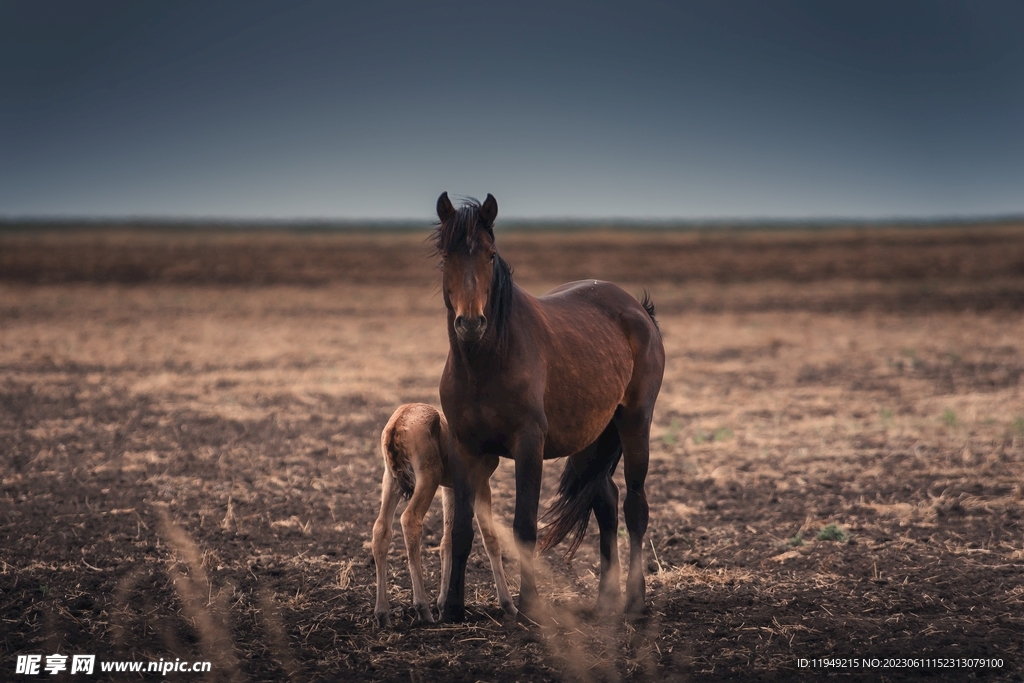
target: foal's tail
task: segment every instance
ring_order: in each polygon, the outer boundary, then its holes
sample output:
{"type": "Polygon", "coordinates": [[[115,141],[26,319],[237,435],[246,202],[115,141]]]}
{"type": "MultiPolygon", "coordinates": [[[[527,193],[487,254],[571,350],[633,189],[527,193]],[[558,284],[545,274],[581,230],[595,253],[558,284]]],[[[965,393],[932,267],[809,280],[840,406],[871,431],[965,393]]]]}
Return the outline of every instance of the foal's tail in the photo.
{"type": "Polygon", "coordinates": [[[589,522],[591,510],[597,497],[606,485],[606,480],[613,475],[622,454],[621,440],[615,422],[610,422],[595,444],[595,451],[591,461],[583,472],[578,472],[571,459],[567,459],[559,484],[558,495],[542,518],[548,523],[538,544],[538,552],[542,552],[558,544],[567,537],[571,536],[569,547],[565,554],[568,559],[573,556],[584,539],[589,522]]]}
{"type": "Polygon", "coordinates": [[[411,498],[416,482],[415,473],[408,455],[400,442],[398,431],[389,424],[381,438],[382,451],[387,469],[392,473],[399,487],[402,497],[407,500],[411,498]]]}
{"type": "Polygon", "coordinates": [[[423,440],[428,437],[436,445],[441,443],[443,429],[440,414],[432,407],[422,404],[406,404],[397,409],[383,430],[381,437],[381,450],[387,468],[393,475],[399,487],[402,497],[408,500],[413,494],[416,483],[416,475],[412,460],[416,449],[424,449],[423,440]]]}

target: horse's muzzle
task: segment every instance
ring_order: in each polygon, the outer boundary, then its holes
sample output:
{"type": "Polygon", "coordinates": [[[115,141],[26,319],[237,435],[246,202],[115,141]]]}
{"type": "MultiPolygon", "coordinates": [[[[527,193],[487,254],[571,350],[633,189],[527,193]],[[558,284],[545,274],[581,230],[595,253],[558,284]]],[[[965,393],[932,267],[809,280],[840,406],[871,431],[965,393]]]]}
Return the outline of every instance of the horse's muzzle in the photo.
{"type": "Polygon", "coordinates": [[[456,334],[461,342],[478,342],[483,336],[487,326],[487,322],[485,316],[458,316],[455,321],[454,325],[456,334]]]}

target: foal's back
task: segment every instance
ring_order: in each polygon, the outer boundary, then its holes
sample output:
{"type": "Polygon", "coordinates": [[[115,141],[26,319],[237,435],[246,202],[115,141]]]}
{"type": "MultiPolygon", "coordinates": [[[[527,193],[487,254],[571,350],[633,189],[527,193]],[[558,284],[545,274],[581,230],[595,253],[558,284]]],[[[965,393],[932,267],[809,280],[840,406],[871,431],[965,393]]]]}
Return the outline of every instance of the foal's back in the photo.
{"type": "Polygon", "coordinates": [[[443,416],[432,406],[421,403],[403,404],[394,412],[381,434],[381,450],[388,468],[394,476],[405,498],[411,497],[416,485],[416,472],[420,470],[430,470],[441,485],[450,486],[447,449],[448,428],[443,416]]]}

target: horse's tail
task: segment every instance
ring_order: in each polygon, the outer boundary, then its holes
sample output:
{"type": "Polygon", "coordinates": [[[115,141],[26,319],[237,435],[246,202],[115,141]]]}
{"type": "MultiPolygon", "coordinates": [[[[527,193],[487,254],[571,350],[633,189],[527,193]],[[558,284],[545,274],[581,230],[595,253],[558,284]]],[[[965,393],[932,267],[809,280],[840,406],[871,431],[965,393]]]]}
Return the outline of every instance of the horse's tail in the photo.
{"type": "Polygon", "coordinates": [[[660,327],[656,318],[655,307],[653,301],[645,288],[642,292],[642,297],[639,302],[648,314],[655,326],[660,332],[660,327]]]}
{"type": "Polygon", "coordinates": [[[538,544],[538,553],[555,546],[567,537],[571,536],[569,547],[565,554],[568,559],[573,556],[584,539],[590,519],[590,513],[596,498],[606,485],[606,479],[613,475],[622,454],[621,440],[615,422],[610,422],[595,444],[595,454],[584,472],[578,472],[571,459],[567,459],[559,484],[558,495],[542,518],[548,523],[538,544]]]}
{"type": "Polygon", "coordinates": [[[387,469],[392,473],[399,487],[402,497],[407,500],[411,498],[415,488],[416,478],[412,464],[400,434],[401,428],[399,421],[393,418],[385,428],[381,440],[382,452],[387,469]]]}

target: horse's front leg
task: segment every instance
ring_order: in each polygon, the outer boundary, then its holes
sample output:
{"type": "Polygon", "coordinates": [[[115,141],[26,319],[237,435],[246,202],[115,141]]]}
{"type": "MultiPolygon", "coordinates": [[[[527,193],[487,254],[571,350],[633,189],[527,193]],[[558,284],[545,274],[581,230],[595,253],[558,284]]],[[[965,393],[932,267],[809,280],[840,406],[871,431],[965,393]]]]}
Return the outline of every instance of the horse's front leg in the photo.
{"type": "Polygon", "coordinates": [[[452,482],[451,553],[448,587],[444,594],[443,604],[439,604],[442,622],[462,622],[465,616],[465,577],[467,561],[472,547],[474,534],[473,526],[474,504],[480,478],[488,476],[491,470],[487,469],[487,460],[473,454],[462,444],[456,441],[448,456],[452,482]]]}
{"type": "Polygon", "coordinates": [[[537,535],[538,511],[542,479],[544,439],[539,429],[519,435],[514,453],[516,485],[516,502],[513,529],[520,556],[521,577],[518,613],[535,622],[541,622],[539,595],[537,589],[534,564],[537,535]]]}

